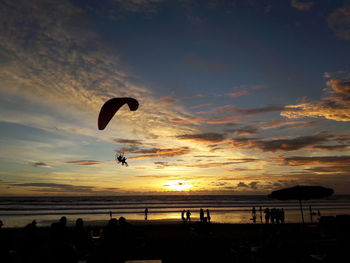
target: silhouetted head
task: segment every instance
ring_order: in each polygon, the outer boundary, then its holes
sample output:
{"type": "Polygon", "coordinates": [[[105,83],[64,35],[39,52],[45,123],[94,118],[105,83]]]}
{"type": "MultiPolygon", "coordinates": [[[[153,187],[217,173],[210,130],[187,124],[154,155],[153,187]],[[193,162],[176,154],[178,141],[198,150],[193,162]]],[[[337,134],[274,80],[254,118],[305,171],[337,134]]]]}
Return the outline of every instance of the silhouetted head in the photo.
{"type": "Polygon", "coordinates": [[[83,228],[83,219],[82,218],[78,218],[76,221],[76,227],[79,228],[83,228]]]}
{"type": "Polygon", "coordinates": [[[110,227],[114,227],[118,226],[118,222],[117,219],[113,218],[109,220],[108,226],[110,227]]]}
{"type": "Polygon", "coordinates": [[[37,224],[36,220],[33,220],[31,224],[34,226],[38,225],[37,224]]]}
{"type": "Polygon", "coordinates": [[[67,220],[68,219],[64,216],[62,216],[59,221],[60,225],[65,226],[66,226],[67,220]]]}
{"type": "Polygon", "coordinates": [[[125,225],[126,223],[126,219],[125,218],[121,216],[119,219],[119,224],[121,225],[125,225]]]}

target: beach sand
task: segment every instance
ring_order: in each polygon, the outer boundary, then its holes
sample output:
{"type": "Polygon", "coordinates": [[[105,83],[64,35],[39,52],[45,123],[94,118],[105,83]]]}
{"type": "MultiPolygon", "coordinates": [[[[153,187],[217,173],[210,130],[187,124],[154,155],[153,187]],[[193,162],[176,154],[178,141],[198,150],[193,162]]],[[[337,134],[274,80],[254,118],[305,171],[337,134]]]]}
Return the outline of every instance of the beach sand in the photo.
{"type": "MultiPolygon", "coordinates": [[[[201,224],[197,222],[185,224],[179,221],[165,220],[140,221],[130,221],[132,237],[121,243],[119,239],[113,239],[104,240],[101,228],[105,229],[107,222],[99,221],[86,222],[85,225],[88,233],[94,233],[93,246],[90,250],[89,262],[123,262],[127,260],[162,260],[162,262],[298,262],[321,262],[317,259],[322,259],[322,262],[335,262],[349,251],[349,225],[292,224],[270,225],[262,224],[201,224]]],[[[26,241],[24,228],[4,228],[1,233],[10,236],[13,248],[20,255],[26,241]]],[[[50,227],[38,227],[37,248],[39,252],[46,249],[46,258],[42,262],[46,261],[50,250],[47,248],[50,238],[50,227]]],[[[68,227],[68,231],[74,231],[72,227],[68,227]]],[[[55,262],[50,255],[51,261],[46,262],[55,262]]]]}

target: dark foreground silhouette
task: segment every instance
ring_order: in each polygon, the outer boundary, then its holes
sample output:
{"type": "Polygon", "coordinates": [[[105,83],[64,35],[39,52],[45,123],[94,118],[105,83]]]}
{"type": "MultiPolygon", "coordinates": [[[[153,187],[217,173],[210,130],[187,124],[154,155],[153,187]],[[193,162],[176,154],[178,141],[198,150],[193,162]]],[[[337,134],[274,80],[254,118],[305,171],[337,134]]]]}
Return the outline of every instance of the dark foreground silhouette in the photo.
{"type": "Polygon", "coordinates": [[[79,218],[75,221],[75,226],[67,227],[67,219],[63,217],[49,227],[42,227],[38,228],[35,221],[22,228],[1,228],[3,222],[0,222],[0,262],[123,262],[134,259],[159,259],[163,262],[287,262],[345,262],[341,260],[347,257],[350,246],[349,240],[350,230],[350,215],[340,215],[336,217],[321,217],[318,224],[213,224],[192,220],[192,223],[146,224],[132,225],[123,217],[117,218],[111,218],[105,226],[93,226],[85,227],[83,220],[79,218]]]}

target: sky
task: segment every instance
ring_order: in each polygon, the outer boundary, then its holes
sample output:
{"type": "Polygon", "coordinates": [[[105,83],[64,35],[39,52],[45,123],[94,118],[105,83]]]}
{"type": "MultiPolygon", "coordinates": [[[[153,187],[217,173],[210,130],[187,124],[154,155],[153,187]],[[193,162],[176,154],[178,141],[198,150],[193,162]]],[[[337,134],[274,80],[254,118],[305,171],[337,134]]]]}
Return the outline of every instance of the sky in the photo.
{"type": "Polygon", "coordinates": [[[268,194],[273,190],[296,185],[320,185],[333,188],[336,194],[350,194],[350,1],[336,0],[157,0],[0,0],[0,195],[147,195],[170,194],[268,194]],[[129,111],[127,106],[122,107],[104,130],[97,130],[97,120],[100,109],[104,102],[115,97],[132,97],[139,101],[138,111],[129,111]],[[130,166],[126,167],[114,161],[117,153],[124,153],[130,166]]]}

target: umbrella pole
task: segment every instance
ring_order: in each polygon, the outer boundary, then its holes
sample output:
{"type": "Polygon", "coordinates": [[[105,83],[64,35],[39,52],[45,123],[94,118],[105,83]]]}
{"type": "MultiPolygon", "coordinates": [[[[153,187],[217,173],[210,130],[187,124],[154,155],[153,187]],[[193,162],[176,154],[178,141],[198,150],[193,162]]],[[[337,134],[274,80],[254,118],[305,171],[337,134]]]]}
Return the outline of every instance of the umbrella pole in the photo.
{"type": "Polygon", "coordinates": [[[304,217],[303,212],[302,203],[301,199],[299,199],[299,203],[302,217],[302,223],[304,223],[304,217]]]}

